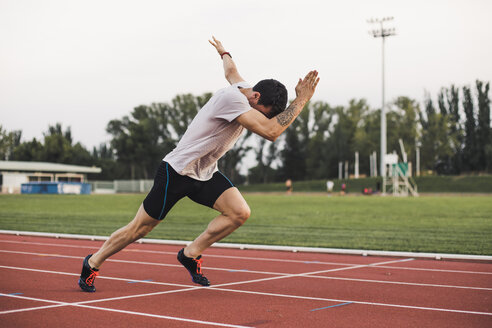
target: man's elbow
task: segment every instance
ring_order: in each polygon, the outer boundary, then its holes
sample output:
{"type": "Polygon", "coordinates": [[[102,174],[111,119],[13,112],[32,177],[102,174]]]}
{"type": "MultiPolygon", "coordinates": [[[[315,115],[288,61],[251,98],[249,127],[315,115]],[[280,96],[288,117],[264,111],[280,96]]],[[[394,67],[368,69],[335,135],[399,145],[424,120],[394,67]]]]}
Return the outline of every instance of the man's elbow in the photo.
{"type": "Polygon", "coordinates": [[[268,140],[272,142],[276,141],[280,134],[275,131],[271,130],[273,131],[268,131],[263,137],[268,140]]]}
{"type": "Polygon", "coordinates": [[[269,141],[274,142],[278,137],[278,136],[272,133],[270,132],[272,131],[259,130],[261,131],[256,130],[255,132],[253,129],[253,133],[254,132],[258,135],[264,139],[265,139],[269,141]]]}

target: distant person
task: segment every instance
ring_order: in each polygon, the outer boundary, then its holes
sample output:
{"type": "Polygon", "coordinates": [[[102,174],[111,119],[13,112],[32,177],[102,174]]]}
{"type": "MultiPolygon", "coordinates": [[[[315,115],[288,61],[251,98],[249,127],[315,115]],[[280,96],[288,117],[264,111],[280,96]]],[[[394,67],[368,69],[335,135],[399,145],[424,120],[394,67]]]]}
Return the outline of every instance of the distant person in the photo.
{"type": "MultiPolygon", "coordinates": [[[[287,90],[283,84],[273,79],[263,80],[252,87],[240,76],[231,55],[216,38],[210,41],[222,58],[225,77],[231,85],[216,92],[197,114],[174,150],[165,156],[156,173],[153,187],[139,208],[134,219],[127,225],[114,232],[96,253],[89,255],[84,259],[80,278],[78,284],[83,291],[95,292],[94,280],[101,266],[105,260],[131,243],[145,236],[164,219],[171,208],[182,198],[186,196],[198,203],[216,210],[221,213],[210,222],[206,230],[189,245],[178,252],[177,259],[188,271],[194,283],[205,286],[211,285],[201,271],[202,253],[211,245],[227,236],[244,223],[250,215],[250,208],[236,187],[217,168],[217,162],[235,143],[245,128],[271,141],[276,140],[295,119],[312,96],[319,81],[318,71],[310,71],[304,78],[299,80],[295,88],[296,98],[287,108],[287,90]]],[[[268,56],[267,52],[258,57],[268,56]]]]}
{"type": "Polygon", "coordinates": [[[346,191],[346,185],[344,182],[341,186],[341,195],[345,195],[346,191]]]}
{"type": "Polygon", "coordinates": [[[292,192],[293,188],[292,181],[291,179],[287,179],[285,183],[286,187],[286,192],[289,196],[292,192]]]}
{"type": "Polygon", "coordinates": [[[334,184],[334,182],[329,180],[329,182],[328,180],[326,184],[327,188],[327,191],[330,196],[333,190],[334,184]]]}

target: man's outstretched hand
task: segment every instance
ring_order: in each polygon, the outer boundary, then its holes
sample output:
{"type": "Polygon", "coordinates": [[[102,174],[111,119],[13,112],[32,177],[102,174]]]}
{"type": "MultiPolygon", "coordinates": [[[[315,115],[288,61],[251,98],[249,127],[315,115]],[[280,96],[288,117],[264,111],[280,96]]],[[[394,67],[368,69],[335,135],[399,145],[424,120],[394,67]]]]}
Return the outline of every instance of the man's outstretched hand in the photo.
{"type": "MultiPolygon", "coordinates": [[[[301,98],[307,102],[313,95],[317,85],[319,81],[318,73],[315,69],[306,75],[304,79],[300,79],[296,87],[295,88],[297,98],[301,98]]],[[[226,51],[222,43],[213,36],[212,37],[213,41],[209,40],[210,44],[212,44],[216,49],[220,56],[226,51]]]]}
{"type": "Polygon", "coordinates": [[[295,86],[296,95],[298,98],[302,98],[308,101],[313,95],[317,85],[320,79],[318,76],[318,72],[316,70],[312,70],[314,71],[311,71],[306,75],[304,79],[299,79],[299,81],[296,87],[295,86]]]}
{"type": "Polygon", "coordinates": [[[213,41],[209,40],[209,41],[216,49],[220,56],[221,55],[226,51],[221,42],[214,37],[212,36],[213,41]]]}

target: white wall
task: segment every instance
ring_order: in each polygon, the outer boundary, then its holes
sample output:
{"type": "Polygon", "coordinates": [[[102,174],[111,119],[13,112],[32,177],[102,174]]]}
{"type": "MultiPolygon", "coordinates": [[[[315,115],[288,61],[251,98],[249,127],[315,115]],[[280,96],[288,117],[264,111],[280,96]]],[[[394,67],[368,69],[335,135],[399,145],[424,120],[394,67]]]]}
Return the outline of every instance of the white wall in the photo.
{"type": "Polygon", "coordinates": [[[2,172],[3,177],[2,192],[3,193],[20,193],[21,191],[21,184],[23,183],[27,183],[28,181],[28,174],[18,173],[2,172]]]}

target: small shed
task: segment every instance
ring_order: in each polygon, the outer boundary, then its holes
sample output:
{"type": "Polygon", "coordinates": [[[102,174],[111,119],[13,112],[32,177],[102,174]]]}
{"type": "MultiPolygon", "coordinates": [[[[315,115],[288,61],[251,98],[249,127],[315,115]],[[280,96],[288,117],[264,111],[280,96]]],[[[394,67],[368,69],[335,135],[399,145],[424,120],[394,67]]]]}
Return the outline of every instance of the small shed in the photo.
{"type": "Polygon", "coordinates": [[[9,161],[0,161],[0,189],[2,193],[21,193],[21,184],[32,182],[86,182],[88,173],[100,173],[102,168],[75,165],[41,162],[9,161]]]}

